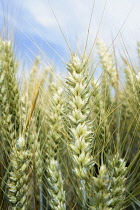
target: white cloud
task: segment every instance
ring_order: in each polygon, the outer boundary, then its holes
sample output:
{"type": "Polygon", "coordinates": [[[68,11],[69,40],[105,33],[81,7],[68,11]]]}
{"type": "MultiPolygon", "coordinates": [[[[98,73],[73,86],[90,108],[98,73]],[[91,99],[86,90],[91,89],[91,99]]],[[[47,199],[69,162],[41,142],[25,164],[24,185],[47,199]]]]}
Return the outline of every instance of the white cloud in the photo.
{"type": "MultiPolygon", "coordinates": [[[[87,27],[89,22],[91,7],[93,3],[93,0],[66,0],[68,1],[60,0],[51,0],[50,2],[61,25],[63,30],[72,33],[73,31],[74,37],[77,33],[79,37],[79,35],[86,34],[87,27]]],[[[139,23],[140,15],[139,11],[140,11],[140,0],[133,1],[127,0],[108,0],[107,5],[105,11],[105,15],[103,19],[103,24],[101,25],[101,29],[108,31],[108,35],[112,30],[117,30],[120,28],[129,12],[132,7],[133,3],[135,3],[133,8],[126,22],[124,27],[125,29],[125,33],[129,33],[129,31],[136,30],[137,32],[140,26],[139,23]]],[[[23,16],[29,17],[25,15],[29,15],[34,23],[39,24],[47,29],[50,28],[50,34],[51,30],[57,31],[58,25],[53,15],[47,0],[23,0],[23,16]]],[[[101,17],[104,5],[105,5],[105,0],[98,1],[96,0],[94,13],[93,16],[93,28],[97,28],[99,24],[99,20],[101,17]]],[[[67,34],[71,36],[73,34],[67,34]]]]}
{"type": "MultiPolygon", "coordinates": [[[[133,8],[125,23],[122,31],[124,39],[126,39],[129,43],[131,45],[139,39],[140,35],[140,26],[139,22],[140,18],[140,0],[107,0],[107,4],[105,9],[105,13],[103,19],[100,30],[100,36],[107,41],[111,40],[112,32],[114,36],[115,36],[121,27],[124,21],[133,5],[133,8]]],[[[32,24],[33,24],[37,31],[43,35],[47,41],[64,46],[65,44],[64,40],[60,31],[59,30],[58,25],[51,10],[48,0],[13,0],[17,8],[17,12],[19,10],[22,4],[22,22],[21,27],[24,32],[30,34],[37,33],[33,29],[32,24]],[[32,23],[30,24],[28,22],[28,21],[32,23]]],[[[78,37],[79,43],[85,43],[90,16],[91,12],[91,8],[94,0],[49,0],[55,13],[62,28],[62,29],[71,45],[74,45],[76,42],[76,36],[78,37]]],[[[90,45],[94,40],[99,24],[102,14],[106,0],[95,0],[95,5],[92,22],[89,40],[90,45]]]]}

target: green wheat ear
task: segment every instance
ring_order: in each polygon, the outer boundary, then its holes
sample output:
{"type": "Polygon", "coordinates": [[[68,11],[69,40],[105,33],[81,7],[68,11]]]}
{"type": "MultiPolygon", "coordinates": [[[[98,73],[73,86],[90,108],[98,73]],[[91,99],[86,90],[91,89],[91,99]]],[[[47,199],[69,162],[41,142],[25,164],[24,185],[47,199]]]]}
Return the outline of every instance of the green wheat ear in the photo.
{"type": "Polygon", "coordinates": [[[16,76],[17,65],[15,61],[14,55],[11,42],[9,41],[1,41],[0,46],[0,51],[1,69],[1,74],[5,74],[1,76],[3,81],[3,85],[6,90],[6,96],[4,97],[7,97],[9,105],[9,113],[11,116],[11,120],[14,124],[16,130],[18,129],[19,125],[19,93],[17,81],[16,76]]]}
{"type": "Polygon", "coordinates": [[[60,135],[59,130],[61,130],[62,124],[62,120],[61,116],[63,111],[63,89],[60,84],[54,84],[51,86],[52,92],[51,111],[53,114],[48,115],[49,119],[49,132],[48,132],[46,144],[47,146],[46,150],[47,154],[47,161],[46,159],[47,165],[46,169],[47,171],[47,186],[48,184],[47,190],[49,198],[49,203],[53,210],[66,210],[66,201],[64,187],[64,182],[63,182],[61,170],[60,165],[59,154],[61,138],[61,133],[60,135]]]}
{"type": "Polygon", "coordinates": [[[103,69],[106,74],[106,78],[108,74],[109,78],[109,81],[112,86],[112,87],[116,87],[117,83],[117,73],[116,69],[114,65],[113,58],[112,53],[111,55],[108,51],[108,48],[106,44],[102,39],[98,39],[97,42],[98,49],[98,53],[100,57],[100,59],[103,69]]]}
{"type": "Polygon", "coordinates": [[[88,66],[88,62],[86,58],[81,59],[76,55],[72,55],[71,60],[69,64],[67,64],[67,68],[69,72],[69,76],[67,79],[67,88],[66,92],[68,93],[67,104],[68,108],[67,113],[68,130],[68,134],[71,140],[69,144],[70,156],[72,160],[73,164],[73,170],[80,182],[81,193],[82,203],[84,209],[86,205],[86,184],[85,179],[88,178],[90,169],[94,164],[92,155],[91,154],[92,146],[93,134],[91,130],[91,126],[89,120],[90,109],[89,102],[90,96],[91,96],[89,80],[88,66]]]}
{"type": "Polygon", "coordinates": [[[17,65],[14,58],[13,52],[12,45],[10,41],[4,41],[0,40],[0,101],[1,107],[0,105],[1,118],[3,122],[2,129],[1,127],[3,139],[9,139],[10,143],[15,137],[17,131],[18,133],[19,125],[19,93],[17,81],[16,77],[16,73],[17,65]]]}
{"type": "Polygon", "coordinates": [[[69,99],[71,101],[67,101],[69,105],[68,108],[69,108],[68,113],[68,120],[70,123],[70,127],[69,127],[71,134],[71,138],[72,140],[69,146],[72,154],[72,157],[74,165],[74,171],[76,175],[77,176],[81,179],[86,178],[88,174],[88,171],[93,164],[93,158],[91,154],[91,143],[93,134],[90,129],[89,116],[90,112],[89,105],[89,100],[91,95],[89,87],[89,78],[87,68],[88,68],[88,64],[86,59],[80,59],[77,55],[73,55],[71,61],[67,66],[70,75],[67,79],[67,84],[68,84],[67,88],[69,99]]]}
{"type": "Polygon", "coordinates": [[[99,174],[97,177],[93,177],[93,187],[92,204],[89,209],[94,210],[112,210],[114,209],[110,207],[111,200],[110,191],[110,183],[108,171],[105,165],[103,165],[100,167],[99,174]]]}
{"type": "Polygon", "coordinates": [[[11,209],[14,210],[26,210],[27,208],[27,201],[28,183],[28,172],[27,172],[29,164],[29,156],[27,148],[27,143],[24,137],[20,137],[17,141],[15,146],[14,146],[10,149],[12,150],[11,155],[11,163],[12,169],[10,173],[8,187],[9,185],[9,192],[8,194],[9,200],[11,204],[11,209]]]}
{"type": "Polygon", "coordinates": [[[97,177],[93,177],[93,194],[90,201],[90,209],[95,210],[118,210],[123,209],[125,203],[126,195],[126,176],[127,172],[126,163],[123,158],[121,159],[119,154],[117,153],[114,157],[109,160],[108,167],[104,165],[101,166],[99,170],[99,174],[97,177]]]}
{"type": "Polygon", "coordinates": [[[2,41],[0,38],[0,122],[0,132],[2,144],[2,147],[1,152],[2,150],[3,166],[5,167],[1,167],[2,171],[1,177],[2,176],[3,177],[2,184],[2,188],[3,192],[7,191],[7,187],[3,190],[4,183],[7,183],[8,172],[9,172],[11,165],[9,156],[11,148],[14,143],[14,142],[18,135],[19,131],[20,122],[19,119],[20,119],[19,114],[19,93],[17,80],[16,75],[17,64],[16,64],[12,47],[12,43],[9,41],[2,41]]]}
{"type": "Polygon", "coordinates": [[[117,153],[114,157],[110,159],[109,164],[109,169],[110,187],[110,195],[111,193],[110,199],[111,203],[110,206],[115,210],[119,210],[123,208],[126,196],[126,176],[127,172],[126,163],[124,159],[120,158],[120,155],[117,153]]]}
{"type": "Polygon", "coordinates": [[[29,130],[30,128],[29,143],[30,147],[29,151],[30,149],[30,154],[32,165],[33,173],[35,173],[36,178],[36,182],[39,187],[42,183],[43,171],[43,158],[41,148],[41,143],[39,139],[39,133],[37,133],[36,123],[35,125],[36,120],[35,117],[32,117],[32,119],[31,124],[29,130]]]}

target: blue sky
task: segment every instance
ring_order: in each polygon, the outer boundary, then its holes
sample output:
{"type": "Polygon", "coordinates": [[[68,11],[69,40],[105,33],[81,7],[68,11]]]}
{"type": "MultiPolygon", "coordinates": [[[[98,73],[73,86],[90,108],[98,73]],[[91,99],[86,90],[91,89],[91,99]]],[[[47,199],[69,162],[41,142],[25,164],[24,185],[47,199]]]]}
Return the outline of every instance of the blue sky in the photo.
{"type": "MultiPolygon", "coordinates": [[[[1,29],[5,17],[7,25],[14,28],[16,51],[21,54],[21,58],[26,58],[27,62],[34,59],[34,54],[39,54],[39,48],[45,52],[45,56],[50,58],[60,69],[61,67],[61,60],[45,42],[46,42],[58,52],[64,59],[68,60],[69,56],[69,52],[65,41],[60,30],[47,0],[0,0],[0,23],[1,29]]],[[[123,22],[125,27],[120,31],[127,48],[130,52],[130,57],[135,57],[136,42],[140,39],[140,0],[107,0],[107,4],[105,5],[106,0],[95,0],[95,4],[93,14],[88,44],[88,49],[90,49],[94,41],[105,6],[105,11],[99,32],[99,37],[103,38],[109,45],[116,35],[123,24],[123,22]],[[127,17],[125,24],[124,22],[126,17],[127,17]]],[[[50,3],[65,35],[65,36],[73,51],[77,48],[81,52],[85,45],[91,10],[94,0],[50,0],[50,3]]],[[[121,50],[121,40],[119,35],[115,43],[121,50]]]]}

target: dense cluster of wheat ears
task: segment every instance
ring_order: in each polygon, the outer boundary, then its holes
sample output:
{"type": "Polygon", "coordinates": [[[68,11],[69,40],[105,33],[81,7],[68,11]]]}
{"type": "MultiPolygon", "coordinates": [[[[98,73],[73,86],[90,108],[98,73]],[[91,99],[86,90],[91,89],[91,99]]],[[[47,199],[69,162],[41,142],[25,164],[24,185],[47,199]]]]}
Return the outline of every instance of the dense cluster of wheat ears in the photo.
{"type": "MultiPolygon", "coordinates": [[[[56,75],[52,67],[45,67],[40,75],[38,70],[41,68],[41,59],[37,57],[30,71],[28,78],[21,76],[19,81],[17,75],[18,63],[14,54],[13,43],[4,39],[0,38],[0,122],[1,158],[0,173],[1,179],[0,208],[4,210],[8,209],[15,210],[45,209],[64,210],[118,210],[130,208],[134,209],[140,208],[140,204],[139,200],[140,196],[139,174],[140,166],[140,115],[140,71],[135,67],[131,63],[127,53],[122,56],[123,65],[120,72],[112,45],[108,47],[103,39],[96,39],[91,49],[90,53],[86,53],[88,38],[88,34],[86,44],[83,54],[70,52],[70,61],[64,65],[68,73],[65,79],[56,75]],[[97,54],[98,65],[91,65],[95,62],[92,58],[92,50],[97,54]],[[101,73],[99,79],[95,80],[95,71],[100,68],[101,73]],[[120,76],[124,78],[122,83],[120,76]]],[[[140,60],[140,45],[138,42],[138,57],[140,60]]],[[[67,43],[70,51],[71,51],[69,44],[67,43]]]]}

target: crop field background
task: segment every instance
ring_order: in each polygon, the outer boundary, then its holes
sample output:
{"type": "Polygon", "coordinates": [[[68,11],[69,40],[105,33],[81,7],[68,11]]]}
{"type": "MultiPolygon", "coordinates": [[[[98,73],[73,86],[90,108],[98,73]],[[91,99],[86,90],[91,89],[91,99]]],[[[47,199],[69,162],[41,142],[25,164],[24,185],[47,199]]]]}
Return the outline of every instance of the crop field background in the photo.
{"type": "Polygon", "coordinates": [[[134,210],[140,209],[140,41],[140,4],[138,0],[133,1],[125,0],[103,0],[99,1],[95,0],[66,0],[49,0],[0,0],[0,126],[0,209],[5,210],[134,210]]]}

